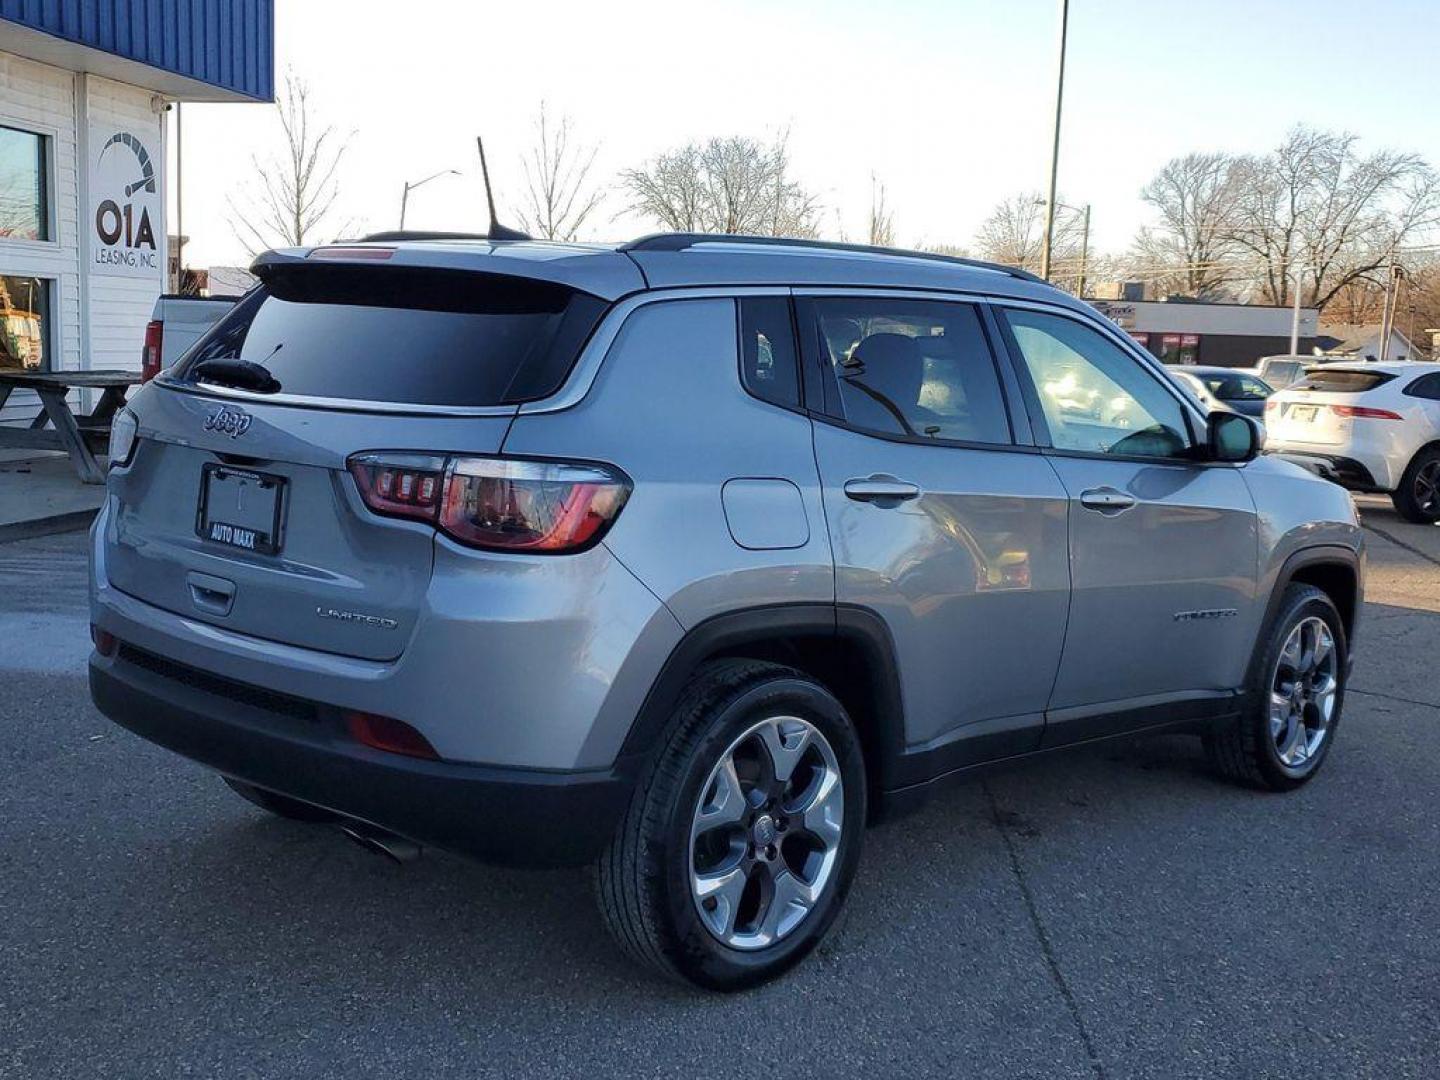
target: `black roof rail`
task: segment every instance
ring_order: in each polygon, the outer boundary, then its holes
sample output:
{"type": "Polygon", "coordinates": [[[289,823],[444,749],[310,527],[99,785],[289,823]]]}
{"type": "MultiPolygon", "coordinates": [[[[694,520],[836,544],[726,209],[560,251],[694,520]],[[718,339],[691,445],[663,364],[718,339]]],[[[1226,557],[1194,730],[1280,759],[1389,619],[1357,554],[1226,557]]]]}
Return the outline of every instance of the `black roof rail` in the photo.
{"type": "Polygon", "coordinates": [[[523,234],[516,236],[501,236],[493,238],[485,233],[478,233],[450,231],[398,230],[387,230],[368,234],[361,237],[358,242],[393,242],[439,240],[478,240],[482,241],[520,239],[531,239],[523,234]]]}
{"type": "Polygon", "coordinates": [[[962,266],[999,272],[1024,280],[1042,284],[1047,283],[1036,275],[1017,267],[937,253],[887,247],[797,238],[728,234],[677,233],[650,234],[618,246],[620,251],[681,251],[702,243],[746,244],[760,246],[807,248],[867,254],[874,254],[931,260],[962,266]]]}

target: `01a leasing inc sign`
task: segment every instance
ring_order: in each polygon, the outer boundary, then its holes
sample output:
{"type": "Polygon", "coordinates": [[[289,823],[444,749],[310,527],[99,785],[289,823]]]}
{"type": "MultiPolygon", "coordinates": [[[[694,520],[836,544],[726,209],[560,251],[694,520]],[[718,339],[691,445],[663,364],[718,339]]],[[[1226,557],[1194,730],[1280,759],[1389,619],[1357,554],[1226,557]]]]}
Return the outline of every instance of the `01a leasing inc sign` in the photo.
{"type": "Polygon", "coordinates": [[[147,141],[130,130],[91,129],[90,189],[92,270],[96,272],[151,277],[162,273],[162,256],[155,231],[163,225],[161,184],[147,141]]]}

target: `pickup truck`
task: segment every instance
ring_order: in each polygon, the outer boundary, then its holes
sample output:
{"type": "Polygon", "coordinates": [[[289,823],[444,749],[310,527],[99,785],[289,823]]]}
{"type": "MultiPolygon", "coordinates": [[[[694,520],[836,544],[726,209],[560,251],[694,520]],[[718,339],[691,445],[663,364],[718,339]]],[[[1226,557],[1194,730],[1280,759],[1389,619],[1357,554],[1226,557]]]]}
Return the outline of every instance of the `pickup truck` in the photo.
{"type": "Polygon", "coordinates": [[[162,294],[156,301],[150,322],[146,326],[142,356],[142,381],[147,381],[175,362],[241,299],[237,296],[202,297],[176,294],[162,294]]]}

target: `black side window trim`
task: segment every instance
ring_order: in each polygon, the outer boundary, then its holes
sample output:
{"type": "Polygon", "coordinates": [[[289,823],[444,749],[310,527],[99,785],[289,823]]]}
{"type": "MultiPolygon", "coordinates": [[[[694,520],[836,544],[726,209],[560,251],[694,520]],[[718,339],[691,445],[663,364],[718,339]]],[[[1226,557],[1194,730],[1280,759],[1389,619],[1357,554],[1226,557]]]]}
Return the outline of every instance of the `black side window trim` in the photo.
{"type": "Polygon", "coordinates": [[[1162,374],[1158,374],[1132,354],[1101,327],[1082,317],[1063,309],[1039,305],[1008,304],[1002,301],[992,301],[990,305],[1011,365],[1018,380],[1036,442],[1047,454],[1107,461],[1129,461],[1172,465],[1225,464],[1205,461],[1202,456],[1205,434],[1198,429],[1193,407],[1185,401],[1180,391],[1162,374]],[[1176,401],[1186,425],[1195,456],[1174,458],[1108,454],[1055,447],[1031,373],[1007,317],[1009,310],[1034,311],[1069,320],[1092,330],[1114,344],[1135,363],[1136,367],[1156,381],[1176,401]]]}
{"type": "Polygon", "coordinates": [[[852,425],[844,416],[833,366],[827,363],[820,342],[821,329],[815,301],[874,300],[874,295],[826,294],[819,296],[799,296],[793,298],[792,308],[799,338],[804,402],[812,418],[864,436],[913,445],[992,450],[1034,449],[1026,418],[1012,399],[1012,384],[995,338],[995,328],[986,303],[974,298],[896,296],[898,302],[938,303],[968,306],[974,311],[987,347],[1003,404],[1010,441],[1001,443],[954,440],[876,431],[852,425]]]}

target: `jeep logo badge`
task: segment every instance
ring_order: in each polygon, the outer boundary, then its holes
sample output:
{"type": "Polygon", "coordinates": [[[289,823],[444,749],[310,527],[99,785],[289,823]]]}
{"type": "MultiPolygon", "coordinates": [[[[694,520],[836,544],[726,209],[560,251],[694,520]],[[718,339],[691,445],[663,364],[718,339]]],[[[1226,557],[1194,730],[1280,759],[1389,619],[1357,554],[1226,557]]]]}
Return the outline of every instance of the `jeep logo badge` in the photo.
{"type": "Polygon", "coordinates": [[[221,407],[209,412],[203,424],[204,430],[224,434],[234,439],[245,433],[251,424],[253,418],[243,410],[226,407],[221,407]]]}

